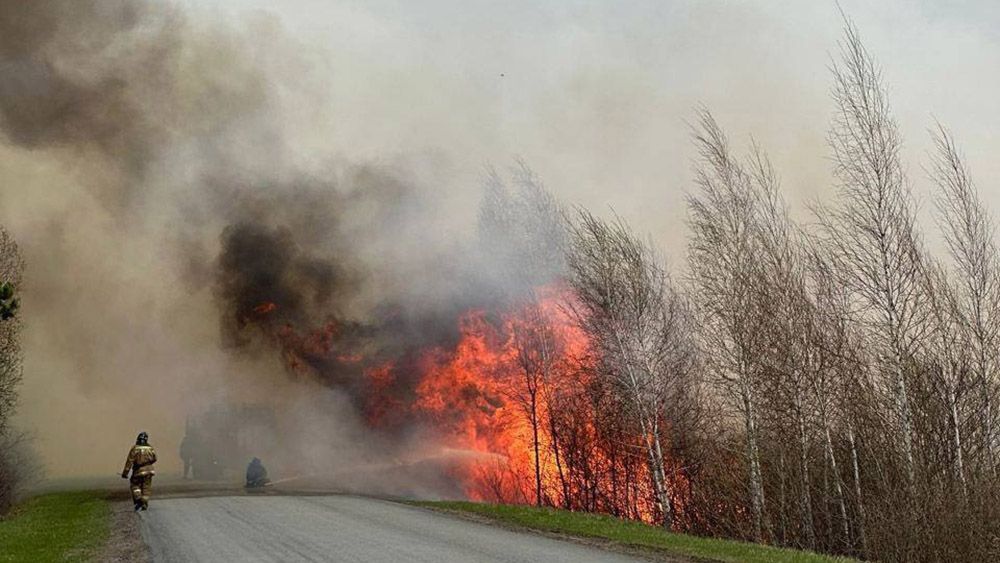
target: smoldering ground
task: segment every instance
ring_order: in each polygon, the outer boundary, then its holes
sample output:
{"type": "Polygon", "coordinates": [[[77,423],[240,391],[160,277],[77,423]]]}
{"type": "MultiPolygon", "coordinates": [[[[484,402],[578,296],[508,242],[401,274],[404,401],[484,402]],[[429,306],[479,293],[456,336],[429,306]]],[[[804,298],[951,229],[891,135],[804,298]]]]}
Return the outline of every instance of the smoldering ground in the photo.
{"type": "MultiPolygon", "coordinates": [[[[307,146],[328,124],[317,62],[272,20],[262,15],[236,25],[194,22],[170,2],[53,1],[0,3],[0,121],[6,141],[0,149],[0,167],[7,186],[3,219],[21,240],[30,267],[24,289],[28,388],[43,389],[45,405],[26,405],[20,416],[38,437],[38,447],[54,476],[111,473],[138,429],[150,431],[167,471],[179,467],[176,452],[186,417],[220,404],[262,403],[276,411],[282,447],[270,449],[280,467],[330,474],[361,464],[370,468],[428,446],[428,437],[416,422],[401,418],[391,430],[374,431],[365,424],[358,366],[337,356],[401,354],[403,348],[448,340],[456,313],[474,299],[475,259],[467,242],[444,238],[434,223],[442,218],[445,200],[418,170],[402,160],[346,163],[307,146]]],[[[417,479],[434,488],[440,473],[417,479]]]]}

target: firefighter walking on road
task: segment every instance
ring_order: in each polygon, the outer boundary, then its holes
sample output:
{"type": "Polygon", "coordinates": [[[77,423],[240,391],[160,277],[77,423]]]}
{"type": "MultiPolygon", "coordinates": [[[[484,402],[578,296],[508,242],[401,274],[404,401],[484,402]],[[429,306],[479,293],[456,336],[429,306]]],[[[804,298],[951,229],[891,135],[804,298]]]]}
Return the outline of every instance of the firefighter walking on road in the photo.
{"type": "Polygon", "coordinates": [[[151,491],[152,478],[156,474],[152,466],[156,461],[156,452],[148,442],[148,436],[147,432],[142,432],[137,436],[136,443],[129,451],[121,477],[130,479],[130,486],[135,511],[147,510],[151,491]]]}

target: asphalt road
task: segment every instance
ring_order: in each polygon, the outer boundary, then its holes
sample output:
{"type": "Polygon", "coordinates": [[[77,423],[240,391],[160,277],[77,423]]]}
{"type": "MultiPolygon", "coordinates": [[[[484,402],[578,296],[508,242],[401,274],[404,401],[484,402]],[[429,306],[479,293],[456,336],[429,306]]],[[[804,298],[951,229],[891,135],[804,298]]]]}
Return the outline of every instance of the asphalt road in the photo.
{"type": "Polygon", "coordinates": [[[252,562],[275,561],[288,562],[321,561],[388,563],[420,562],[445,563],[502,562],[506,563],[539,561],[557,563],[637,562],[642,560],[588,546],[528,533],[520,533],[390,502],[351,496],[334,495],[330,496],[249,496],[154,499],[148,511],[141,514],[141,532],[150,549],[154,562],[252,562]]]}

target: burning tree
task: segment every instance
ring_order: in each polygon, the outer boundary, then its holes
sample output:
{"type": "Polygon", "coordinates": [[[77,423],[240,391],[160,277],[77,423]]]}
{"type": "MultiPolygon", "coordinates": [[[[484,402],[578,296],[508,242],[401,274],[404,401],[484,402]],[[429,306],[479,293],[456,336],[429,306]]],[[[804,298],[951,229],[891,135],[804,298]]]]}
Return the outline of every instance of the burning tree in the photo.
{"type": "Polygon", "coordinates": [[[581,209],[573,226],[568,258],[571,273],[569,278],[575,300],[571,305],[574,317],[598,351],[601,376],[608,377],[625,400],[629,416],[638,426],[649,465],[649,473],[659,515],[665,528],[673,525],[675,514],[673,486],[666,467],[664,441],[670,439],[670,429],[664,422],[664,410],[671,407],[680,387],[690,384],[694,354],[688,312],[684,301],[671,284],[668,276],[649,246],[643,243],[620,220],[610,224],[581,209]]]}
{"type": "Polygon", "coordinates": [[[924,294],[921,290],[922,251],[916,229],[912,202],[899,157],[900,138],[897,127],[892,118],[880,72],[852,25],[847,24],[841,65],[834,66],[834,98],[838,110],[830,136],[842,207],[823,211],[821,218],[828,235],[842,283],[851,290],[882,351],[880,355],[889,380],[886,386],[892,402],[896,424],[897,450],[901,455],[907,481],[912,484],[915,479],[912,408],[908,387],[908,364],[915,356],[924,332],[924,294]]]}
{"type": "MultiPolygon", "coordinates": [[[[543,314],[539,305],[534,303],[525,306],[523,318],[515,320],[510,326],[513,347],[516,352],[515,359],[519,375],[516,384],[508,386],[507,396],[518,404],[528,418],[531,429],[534,464],[535,488],[535,504],[541,506],[543,502],[542,491],[541,428],[547,415],[542,413],[545,389],[553,384],[554,372],[559,368],[558,363],[562,354],[561,343],[555,336],[553,328],[543,314]]],[[[549,440],[555,443],[556,437],[550,427],[549,440]]],[[[552,450],[556,455],[558,467],[558,445],[554,445],[552,450]]]]}
{"type": "Polygon", "coordinates": [[[494,169],[488,172],[485,184],[485,196],[480,211],[480,244],[498,266],[497,272],[501,289],[518,313],[508,316],[505,323],[513,350],[517,377],[508,377],[503,394],[523,410],[531,429],[534,471],[534,499],[537,506],[543,505],[542,437],[547,418],[547,437],[566,500],[565,477],[562,469],[556,429],[547,394],[555,383],[556,372],[562,368],[565,353],[563,340],[553,324],[552,289],[563,273],[564,261],[563,248],[566,235],[561,217],[562,208],[524,161],[518,160],[512,171],[512,180],[509,184],[494,169]]]}
{"type": "Polygon", "coordinates": [[[586,339],[561,311],[558,291],[541,291],[538,303],[501,311],[493,322],[481,311],[469,313],[460,321],[461,339],[453,349],[434,349],[425,354],[414,408],[431,418],[452,446],[478,453],[480,462],[473,466],[467,489],[470,497],[507,501],[530,499],[537,504],[554,504],[565,491],[565,474],[552,395],[572,377],[572,362],[587,346],[586,339]],[[531,492],[522,487],[523,481],[531,479],[531,492]]]}

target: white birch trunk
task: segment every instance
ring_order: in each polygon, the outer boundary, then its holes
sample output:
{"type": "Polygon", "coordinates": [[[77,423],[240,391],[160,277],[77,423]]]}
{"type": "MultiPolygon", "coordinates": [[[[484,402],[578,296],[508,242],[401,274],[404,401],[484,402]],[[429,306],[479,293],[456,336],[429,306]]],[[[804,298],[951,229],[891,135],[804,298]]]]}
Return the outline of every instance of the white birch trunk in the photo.
{"type": "Polygon", "coordinates": [[[855,490],[857,501],[858,519],[857,528],[862,557],[867,553],[867,544],[865,528],[865,504],[862,492],[860,477],[859,461],[853,428],[848,426],[848,437],[851,453],[855,490]]]}

